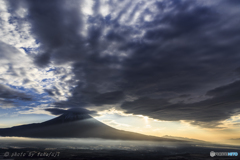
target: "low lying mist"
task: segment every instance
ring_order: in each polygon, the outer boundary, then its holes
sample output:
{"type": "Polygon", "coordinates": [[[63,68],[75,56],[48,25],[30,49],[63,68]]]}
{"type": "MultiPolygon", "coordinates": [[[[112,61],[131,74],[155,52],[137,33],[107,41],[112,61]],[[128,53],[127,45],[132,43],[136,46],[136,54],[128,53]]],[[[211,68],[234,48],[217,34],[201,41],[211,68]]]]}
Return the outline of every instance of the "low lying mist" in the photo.
{"type": "Polygon", "coordinates": [[[229,146],[224,146],[213,144],[207,144],[201,143],[203,144],[192,142],[172,142],[164,141],[160,142],[148,141],[138,141],[114,140],[98,139],[88,138],[84,139],[78,138],[54,139],[27,138],[19,137],[0,137],[0,148],[40,148],[49,150],[64,149],[79,149],[102,150],[110,149],[115,150],[127,150],[131,151],[142,150],[148,151],[171,150],[180,150],[186,148],[190,148],[194,149],[201,148],[219,148],[240,149],[237,147],[234,148],[229,146]]]}
{"type": "MultiPolygon", "coordinates": [[[[169,142],[165,141],[161,142],[145,141],[133,141],[113,140],[99,139],[89,138],[83,139],[77,138],[55,139],[46,139],[34,138],[12,137],[0,137],[0,147],[3,148],[9,148],[7,147],[16,148],[39,148],[60,149],[114,149],[133,150],[150,149],[150,150],[157,147],[161,147],[174,148],[183,146],[184,145],[176,142],[169,142]]],[[[184,146],[187,145],[186,143],[184,146]]]]}

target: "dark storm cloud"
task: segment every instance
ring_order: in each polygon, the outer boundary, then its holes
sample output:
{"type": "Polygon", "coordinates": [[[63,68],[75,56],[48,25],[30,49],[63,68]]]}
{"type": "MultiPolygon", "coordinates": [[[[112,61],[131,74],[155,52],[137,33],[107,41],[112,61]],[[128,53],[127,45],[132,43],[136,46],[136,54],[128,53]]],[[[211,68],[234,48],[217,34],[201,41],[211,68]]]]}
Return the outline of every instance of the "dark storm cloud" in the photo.
{"type": "Polygon", "coordinates": [[[65,110],[54,108],[50,109],[45,109],[45,110],[50,112],[51,114],[56,115],[66,114],[71,113],[75,113],[84,115],[89,114],[94,114],[97,112],[87,110],[82,108],[77,108],[73,109],[65,110]]]}
{"type": "Polygon", "coordinates": [[[3,99],[4,100],[0,100],[0,106],[3,108],[10,108],[14,106],[15,105],[14,101],[3,99]]]}
{"type": "Polygon", "coordinates": [[[34,2],[30,0],[23,0],[16,3],[13,1],[9,1],[10,7],[14,12],[20,6],[27,6],[29,15],[28,18],[29,21],[32,25],[32,31],[35,36],[37,40],[41,42],[41,48],[40,46],[41,53],[35,57],[35,62],[38,66],[43,67],[50,63],[51,58],[55,58],[55,60],[63,61],[73,58],[80,57],[82,52],[81,47],[82,43],[79,36],[79,32],[81,28],[81,13],[79,9],[81,4],[80,1],[72,1],[69,4],[68,1],[61,0],[45,1],[38,0],[34,2]]]}
{"type": "Polygon", "coordinates": [[[110,104],[115,104],[122,100],[123,100],[124,97],[123,92],[119,91],[114,91],[116,92],[109,92],[101,94],[100,94],[97,96],[93,98],[92,103],[97,105],[110,104]]]}
{"type": "Polygon", "coordinates": [[[31,96],[13,89],[5,85],[1,84],[0,85],[0,107],[7,108],[12,107],[16,105],[16,100],[29,101],[33,100],[31,96]]]}
{"type": "Polygon", "coordinates": [[[26,94],[13,89],[5,85],[1,84],[0,85],[0,98],[11,99],[27,100],[31,100],[32,99],[31,96],[27,95],[26,94]]]}
{"type": "MultiPolygon", "coordinates": [[[[79,80],[76,88],[72,90],[72,96],[66,101],[55,102],[55,106],[60,108],[97,107],[108,104],[120,104],[127,113],[142,114],[153,118],[172,121],[183,120],[189,121],[193,124],[205,127],[216,127],[221,121],[239,113],[238,100],[240,86],[238,80],[239,57],[240,43],[240,22],[237,18],[240,14],[237,1],[222,1],[209,3],[187,0],[165,0],[161,2],[155,2],[156,9],[142,7],[147,3],[119,1],[109,1],[110,13],[104,18],[99,12],[101,3],[96,0],[93,6],[94,14],[87,17],[87,25],[86,36],[79,34],[86,27],[83,21],[84,17],[80,9],[80,1],[47,1],[35,1],[22,1],[27,6],[29,17],[32,27],[32,32],[40,43],[41,54],[35,57],[36,64],[43,67],[51,63],[63,64],[71,61],[75,80],[79,80]],[[136,24],[129,25],[138,11],[140,15],[136,24]],[[151,15],[151,20],[145,22],[145,15],[151,15]],[[120,11],[118,6],[125,6],[120,11]],[[114,18],[113,12],[119,13],[114,18]],[[127,14],[133,4],[133,9],[127,14]],[[126,22],[121,21],[125,18],[126,22]]],[[[50,95],[54,96],[53,90],[46,90],[50,95]]]]}
{"type": "Polygon", "coordinates": [[[232,116],[240,113],[240,109],[239,106],[240,102],[239,98],[240,92],[239,90],[240,86],[240,80],[231,84],[211,90],[206,94],[214,97],[199,102],[186,104],[179,102],[175,104],[170,104],[167,100],[159,99],[141,98],[132,102],[126,102],[122,104],[122,108],[127,110],[127,113],[133,113],[143,115],[147,115],[153,118],[171,121],[184,120],[195,121],[191,124],[202,125],[200,126],[211,128],[221,123],[219,122],[229,118],[232,116]]]}
{"type": "Polygon", "coordinates": [[[54,86],[52,89],[45,89],[45,93],[46,92],[51,96],[57,95],[61,95],[58,88],[54,86]]]}
{"type": "Polygon", "coordinates": [[[145,34],[145,38],[151,40],[156,40],[161,39],[165,40],[170,39],[184,35],[196,31],[205,25],[209,24],[217,20],[217,16],[215,12],[209,8],[201,6],[194,6],[194,9],[191,9],[192,5],[195,2],[187,1],[183,3],[178,3],[181,1],[171,1],[174,3],[170,4],[166,4],[166,2],[157,2],[156,4],[159,9],[159,10],[163,11],[167,8],[171,8],[176,9],[174,14],[172,13],[167,14],[163,16],[160,16],[161,13],[157,16],[162,18],[158,18],[149,24],[147,25],[151,25],[153,26],[161,24],[169,25],[169,27],[165,27],[157,29],[155,28],[150,30],[145,34]]]}

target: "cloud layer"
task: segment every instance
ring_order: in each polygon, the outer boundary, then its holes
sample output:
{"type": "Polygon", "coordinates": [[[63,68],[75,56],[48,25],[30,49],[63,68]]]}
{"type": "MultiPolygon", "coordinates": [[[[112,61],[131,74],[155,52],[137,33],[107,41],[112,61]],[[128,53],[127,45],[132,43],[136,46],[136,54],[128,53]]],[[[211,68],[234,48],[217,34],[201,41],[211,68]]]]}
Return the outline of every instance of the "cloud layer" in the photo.
{"type": "Polygon", "coordinates": [[[240,22],[238,18],[240,14],[238,1],[232,0],[222,0],[217,2],[184,0],[140,1],[82,1],[74,0],[70,2],[63,0],[39,1],[23,0],[16,3],[9,1],[8,5],[11,15],[16,17],[16,23],[20,26],[24,20],[17,14],[23,7],[26,15],[24,21],[30,24],[30,32],[38,44],[37,51],[27,50],[35,66],[40,69],[51,68],[52,77],[58,77],[59,83],[52,82],[50,87],[42,87],[43,91],[55,99],[53,106],[60,108],[91,108],[95,110],[106,108],[110,105],[118,106],[127,113],[139,114],[162,120],[174,121],[183,120],[189,121],[193,124],[205,127],[216,127],[223,121],[239,113],[239,63],[240,22]]]}

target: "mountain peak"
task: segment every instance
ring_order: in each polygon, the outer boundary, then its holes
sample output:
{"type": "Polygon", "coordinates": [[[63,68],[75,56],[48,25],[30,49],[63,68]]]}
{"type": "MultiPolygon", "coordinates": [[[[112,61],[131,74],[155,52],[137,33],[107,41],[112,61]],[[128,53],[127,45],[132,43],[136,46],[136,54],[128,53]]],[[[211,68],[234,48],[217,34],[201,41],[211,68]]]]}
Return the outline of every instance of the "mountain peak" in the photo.
{"type": "Polygon", "coordinates": [[[56,124],[65,123],[77,121],[89,119],[93,118],[87,114],[76,113],[72,112],[68,112],[66,113],[65,113],[61,115],[60,116],[53,119],[49,120],[45,122],[42,123],[44,124],[51,125],[56,124]]]}
{"type": "Polygon", "coordinates": [[[71,113],[66,113],[62,114],[59,118],[64,119],[62,120],[67,120],[68,122],[68,120],[72,121],[77,120],[81,120],[91,118],[93,118],[87,114],[83,114],[75,113],[71,112],[73,113],[69,112],[71,113]]]}
{"type": "MultiPolygon", "coordinates": [[[[106,125],[93,118],[85,113],[67,112],[58,117],[41,123],[24,125],[15,127],[9,128],[0,129],[0,136],[10,136],[21,137],[44,138],[101,138],[105,139],[138,140],[150,140],[154,141],[165,140],[170,140],[172,139],[150,136],[144,135],[137,133],[119,130],[106,125]]],[[[173,141],[179,141],[178,139],[173,141]]]]}

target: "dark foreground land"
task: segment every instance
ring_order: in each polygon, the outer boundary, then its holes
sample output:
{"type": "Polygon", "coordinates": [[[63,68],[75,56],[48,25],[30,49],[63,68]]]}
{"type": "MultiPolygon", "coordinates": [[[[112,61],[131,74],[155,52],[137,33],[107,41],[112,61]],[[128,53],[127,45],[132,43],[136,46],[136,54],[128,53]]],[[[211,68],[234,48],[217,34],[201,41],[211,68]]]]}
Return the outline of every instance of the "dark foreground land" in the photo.
{"type": "MultiPolygon", "coordinates": [[[[138,150],[134,151],[122,150],[118,150],[112,149],[114,150],[105,149],[101,150],[79,149],[59,149],[55,150],[47,149],[40,149],[26,148],[22,149],[10,148],[4,148],[0,149],[0,160],[2,159],[7,160],[5,159],[11,160],[51,160],[224,160],[222,159],[229,160],[240,160],[240,156],[234,157],[210,157],[211,148],[202,148],[185,148],[179,149],[170,148],[172,149],[166,148],[159,148],[155,150],[138,150]]],[[[215,152],[225,152],[230,150],[222,149],[215,149],[215,152]]],[[[233,152],[238,152],[240,151],[230,149],[233,152]]]]}

